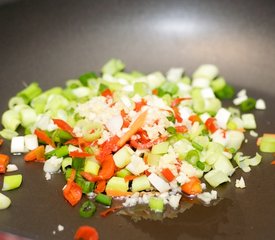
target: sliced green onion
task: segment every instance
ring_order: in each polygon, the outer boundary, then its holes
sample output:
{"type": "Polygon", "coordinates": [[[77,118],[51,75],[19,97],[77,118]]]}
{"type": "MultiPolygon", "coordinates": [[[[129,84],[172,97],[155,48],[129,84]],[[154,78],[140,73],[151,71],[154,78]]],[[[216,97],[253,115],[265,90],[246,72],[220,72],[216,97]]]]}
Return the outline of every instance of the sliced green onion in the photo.
{"type": "Polygon", "coordinates": [[[142,97],[146,95],[148,95],[149,91],[149,87],[147,83],[143,82],[135,82],[134,85],[134,93],[135,93],[141,96],[142,97]]]}
{"type": "Polygon", "coordinates": [[[55,156],[58,158],[64,157],[68,155],[69,153],[68,147],[69,146],[65,145],[63,146],[62,146],[58,148],[55,149],[55,156]]]}
{"type": "Polygon", "coordinates": [[[167,128],[166,131],[171,134],[175,134],[176,133],[176,129],[173,127],[171,126],[167,128]]]}
{"type": "Polygon", "coordinates": [[[2,124],[4,127],[5,128],[14,131],[17,129],[21,122],[20,119],[20,115],[17,111],[13,110],[6,110],[2,116],[2,124]]]}
{"type": "Polygon", "coordinates": [[[65,172],[66,172],[66,170],[72,166],[72,158],[70,157],[66,157],[68,158],[64,158],[62,162],[62,166],[61,164],[62,168],[62,171],[65,172]]]}
{"type": "Polygon", "coordinates": [[[210,83],[210,84],[214,92],[216,92],[223,89],[226,85],[226,82],[224,78],[223,77],[219,77],[215,79],[210,83]]]}
{"type": "Polygon", "coordinates": [[[22,179],[23,179],[21,174],[18,174],[14,175],[4,176],[3,183],[2,191],[7,191],[15,189],[19,187],[20,187],[21,183],[22,183],[22,179]]]}
{"type": "Polygon", "coordinates": [[[18,136],[18,133],[15,131],[8,129],[4,129],[0,131],[0,136],[1,136],[6,139],[9,140],[10,140],[14,137],[18,136]]]}
{"type": "Polygon", "coordinates": [[[86,194],[87,194],[93,191],[95,184],[96,183],[92,182],[86,180],[80,176],[77,175],[75,182],[81,187],[83,193],[86,194]]]}
{"type": "Polygon", "coordinates": [[[203,151],[203,146],[202,146],[196,142],[194,142],[193,140],[192,145],[195,149],[199,151],[203,151]]]}
{"type": "Polygon", "coordinates": [[[79,213],[81,217],[88,218],[92,216],[93,216],[96,211],[96,207],[94,203],[93,203],[89,200],[88,200],[84,202],[81,206],[79,210],[79,213]]]}
{"type": "Polygon", "coordinates": [[[254,110],[256,105],[256,100],[253,98],[249,97],[249,98],[241,103],[240,106],[241,111],[246,112],[248,112],[254,110]]]}
{"type": "Polygon", "coordinates": [[[215,92],[215,93],[218,98],[223,100],[224,99],[232,99],[234,97],[235,93],[235,91],[233,87],[228,85],[225,85],[223,88],[215,92]]]}
{"type": "Polygon", "coordinates": [[[100,193],[95,197],[95,201],[102,204],[106,206],[110,206],[112,202],[112,197],[106,195],[101,193],[100,193]]]}
{"type": "Polygon", "coordinates": [[[74,157],[72,160],[72,168],[76,169],[77,170],[83,170],[85,162],[85,159],[83,158],[74,157]]]}
{"type": "Polygon", "coordinates": [[[18,105],[23,105],[27,103],[25,102],[24,98],[16,96],[17,97],[12,97],[9,101],[8,103],[9,109],[13,109],[14,107],[18,105]]]}
{"type": "Polygon", "coordinates": [[[197,161],[196,165],[200,170],[204,171],[205,169],[205,163],[200,161],[197,161]]]}
{"type": "Polygon", "coordinates": [[[23,109],[22,109],[20,113],[21,119],[21,123],[23,127],[27,127],[32,125],[36,122],[37,116],[37,115],[34,109],[30,108],[25,108],[23,109]]]}
{"type": "Polygon", "coordinates": [[[194,150],[190,150],[187,154],[185,160],[191,164],[194,165],[196,165],[197,161],[198,162],[200,158],[198,151],[194,150]]]}
{"type": "Polygon", "coordinates": [[[91,79],[96,79],[97,77],[96,73],[92,72],[87,72],[89,73],[86,73],[80,76],[79,79],[79,80],[83,86],[88,86],[88,81],[91,79]]]}
{"type": "Polygon", "coordinates": [[[42,93],[42,90],[39,86],[37,82],[33,82],[24,89],[18,93],[17,92],[17,96],[22,97],[25,101],[25,102],[29,103],[32,99],[36,97],[42,93]]]}

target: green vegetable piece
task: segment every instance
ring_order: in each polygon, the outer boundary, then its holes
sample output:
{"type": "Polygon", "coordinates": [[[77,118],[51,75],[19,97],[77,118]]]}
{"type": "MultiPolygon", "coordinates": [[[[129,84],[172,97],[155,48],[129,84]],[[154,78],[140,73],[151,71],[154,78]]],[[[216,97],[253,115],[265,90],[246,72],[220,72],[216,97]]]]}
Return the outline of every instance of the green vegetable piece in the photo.
{"type": "Polygon", "coordinates": [[[8,110],[3,113],[2,118],[2,124],[4,127],[5,128],[10,130],[15,131],[21,123],[20,118],[20,113],[14,110],[14,109],[12,110],[8,110]]]}
{"type": "Polygon", "coordinates": [[[200,161],[199,160],[196,164],[197,168],[198,168],[203,171],[205,170],[205,163],[200,161]]]}
{"type": "Polygon", "coordinates": [[[256,101],[255,99],[250,97],[251,98],[249,98],[243,102],[241,103],[240,107],[241,111],[246,112],[248,112],[254,110],[256,105],[256,101]]]}
{"type": "Polygon", "coordinates": [[[164,208],[164,203],[162,199],[157,197],[150,197],[149,202],[149,206],[151,211],[157,212],[161,212],[159,213],[163,212],[164,208]]]}
{"type": "Polygon", "coordinates": [[[96,211],[96,207],[94,203],[89,200],[88,200],[84,202],[81,206],[79,210],[79,213],[81,217],[88,218],[92,216],[93,216],[96,211]]]}
{"type": "Polygon", "coordinates": [[[223,88],[215,92],[216,97],[217,97],[222,100],[225,99],[232,99],[234,97],[235,93],[235,89],[233,87],[226,84],[223,88]]]}
{"type": "Polygon", "coordinates": [[[62,171],[65,173],[67,169],[72,167],[72,158],[71,157],[67,157],[63,159],[62,163],[61,167],[62,165],[62,171]]]}
{"type": "Polygon", "coordinates": [[[117,73],[118,72],[122,71],[125,67],[124,63],[121,60],[117,59],[112,59],[108,61],[102,68],[102,73],[107,74],[113,75],[117,73]]]}
{"type": "Polygon", "coordinates": [[[68,147],[69,146],[65,145],[59,148],[55,149],[55,156],[59,158],[67,156],[69,153],[68,147]]]}
{"type": "Polygon", "coordinates": [[[167,142],[162,142],[153,146],[151,152],[153,154],[164,154],[168,152],[169,142],[165,141],[167,142]]]}
{"type": "Polygon", "coordinates": [[[17,96],[21,97],[26,101],[24,102],[29,103],[32,99],[36,97],[42,93],[42,89],[39,86],[37,82],[33,82],[24,89],[18,93],[17,92],[17,96]]]}
{"type": "Polygon", "coordinates": [[[95,201],[102,204],[106,206],[110,206],[112,202],[112,197],[106,195],[101,193],[100,193],[95,197],[95,201]]]}
{"type": "Polygon", "coordinates": [[[192,144],[192,145],[195,149],[199,151],[203,151],[203,146],[202,146],[199,144],[193,141],[192,144]]]}
{"type": "Polygon", "coordinates": [[[4,130],[0,131],[0,136],[8,140],[10,140],[14,137],[18,136],[18,133],[15,131],[8,129],[2,129],[4,130]]]}
{"type": "Polygon", "coordinates": [[[230,182],[230,178],[227,175],[227,174],[221,171],[213,169],[204,175],[205,180],[214,188],[221,184],[225,182],[230,182]]]}
{"type": "Polygon", "coordinates": [[[174,127],[170,126],[166,129],[168,133],[172,134],[176,134],[176,129],[174,127]]]}
{"type": "Polygon", "coordinates": [[[125,169],[122,169],[116,172],[116,176],[122,178],[126,177],[127,176],[131,175],[131,172],[128,170],[124,168],[125,169]]]}
{"type": "Polygon", "coordinates": [[[87,194],[93,191],[95,184],[96,183],[92,182],[86,180],[78,173],[76,177],[76,178],[75,182],[81,187],[83,193],[86,194],[87,194]]]}
{"type": "Polygon", "coordinates": [[[191,164],[195,166],[197,165],[195,164],[199,161],[200,157],[199,154],[197,150],[191,150],[187,153],[186,158],[185,160],[191,164]]]}
{"type": "Polygon", "coordinates": [[[88,86],[88,81],[91,79],[96,79],[97,77],[96,73],[92,72],[87,72],[89,73],[86,73],[80,76],[79,79],[82,85],[84,86],[88,86]]]}
{"type": "Polygon", "coordinates": [[[146,175],[142,175],[138,177],[137,176],[134,180],[133,178],[132,185],[132,191],[135,192],[141,191],[148,190],[151,188],[151,185],[146,175]]]}
{"type": "Polygon", "coordinates": [[[18,174],[14,175],[4,176],[2,191],[7,191],[15,189],[20,187],[20,186],[22,182],[22,176],[21,174],[18,174]]]}
{"type": "Polygon", "coordinates": [[[109,180],[106,186],[106,192],[108,192],[108,190],[124,192],[127,192],[129,187],[129,183],[128,182],[124,180],[124,178],[119,177],[115,177],[115,176],[110,179],[109,180]]]}
{"type": "Polygon", "coordinates": [[[83,158],[74,157],[73,159],[72,157],[72,168],[73,168],[77,170],[83,170],[85,162],[85,159],[83,158]]]}

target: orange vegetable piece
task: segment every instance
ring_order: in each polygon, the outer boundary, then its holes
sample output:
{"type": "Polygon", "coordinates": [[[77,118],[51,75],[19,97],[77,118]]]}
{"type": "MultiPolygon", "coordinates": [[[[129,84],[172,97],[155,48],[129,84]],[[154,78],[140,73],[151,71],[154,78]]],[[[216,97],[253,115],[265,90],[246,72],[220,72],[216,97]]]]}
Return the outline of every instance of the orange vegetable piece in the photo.
{"type": "Polygon", "coordinates": [[[7,165],[9,164],[10,158],[8,155],[4,154],[0,154],[0,173],[5,173],[6,171],[7,165]]]}
{"type": "Polygon", "coordinates": [[[200,179],[194,176],[192,177],[190,177],[190,181],[186,183],[181,186],[182,191],[190,195],[196,195],[202,192],[201,182],[200,179]]]}
{"type": "Polygon", "coordinates": [[[45,161],[45,147],[42,145],[41,145],[27,153],[24,157],[24,160],[28,162],[29,161],[45,161]]]}
{"type": "Polygon", "coordinates": [[[91,226],[82,225],[84,226],[79,227],[76,232],[74,236],[74,240],[97,240],[99,239],[99,235],[97,231],[94,227],[89,227],[91,226]]]}

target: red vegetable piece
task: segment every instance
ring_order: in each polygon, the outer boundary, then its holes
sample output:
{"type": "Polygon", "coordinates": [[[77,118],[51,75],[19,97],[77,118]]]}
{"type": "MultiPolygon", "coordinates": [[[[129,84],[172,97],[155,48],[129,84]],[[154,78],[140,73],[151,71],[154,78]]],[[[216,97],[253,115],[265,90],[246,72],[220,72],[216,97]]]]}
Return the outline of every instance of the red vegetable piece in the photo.
{"type": "Polygon", "coordinates": [[[35,134],[38,138],[40,140],[49,145],[50,145],[55,148],[55,144],[51,138],[47,135],[45,131],[37,129],[36,128],[34,132],[35,134]]]}
{"type": "Polygon", "coordinates": [[[99,235],[97,231],[94,227],[89,227],[91,226],[82,225],[84,226],[80,226],[77,230],[74,236],[74,240],[97,240],[99,239],[99,235]]]}

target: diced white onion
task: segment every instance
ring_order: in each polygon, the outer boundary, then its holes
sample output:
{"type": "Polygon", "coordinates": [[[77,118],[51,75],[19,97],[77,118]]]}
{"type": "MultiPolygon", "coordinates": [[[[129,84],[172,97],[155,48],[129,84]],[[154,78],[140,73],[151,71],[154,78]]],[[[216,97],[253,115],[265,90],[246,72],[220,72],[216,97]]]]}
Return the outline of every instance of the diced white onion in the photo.
{"type": "Polygon", "coordinates": [[[232,113],[224,108],[220,108],[217,113],[215,117],[217,121],[218,126],[224,129],[226,129],[228,120],[229,120],[231,114],[232,113]]]}
{"type": "Polygon", "coordinates": [[[16,136],[18,137],[13,137],[11,141],[11,153],[22,153],[26,152],[25,145],[24,136],[16,136]]]}
{"type": "Polygon", "coordinates": [[[256,102],[255,108],[259,110],[265,110],[266,108],[266,104],[264,100],[262,99],[258,99],[256,102]]]}
{"type": "Polygon", "coordinates": [[[34,134],[30,134],[25,136],[24,135],[25,146],[28,150],[32,150],[38,147],[38,139],[36,135],[34,134]]]}
{"type": "Polygon", "coordinates": [[[148,177],[148,179],[153,186],[161,193],[169,191],[170,187],[170,185],[160,177],[154,173],[151,173],[148,177]]]}

